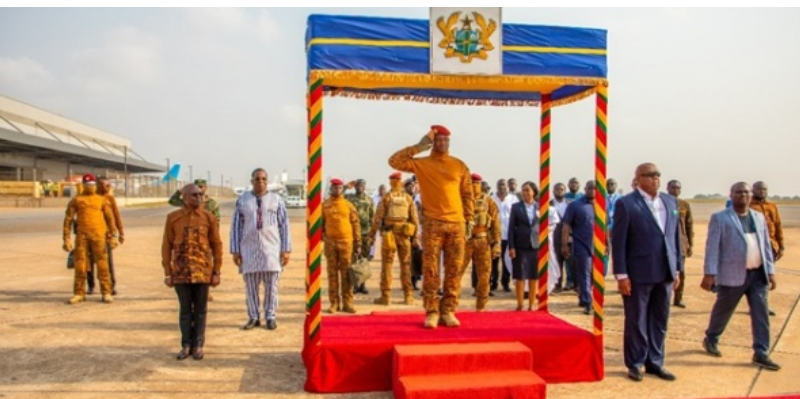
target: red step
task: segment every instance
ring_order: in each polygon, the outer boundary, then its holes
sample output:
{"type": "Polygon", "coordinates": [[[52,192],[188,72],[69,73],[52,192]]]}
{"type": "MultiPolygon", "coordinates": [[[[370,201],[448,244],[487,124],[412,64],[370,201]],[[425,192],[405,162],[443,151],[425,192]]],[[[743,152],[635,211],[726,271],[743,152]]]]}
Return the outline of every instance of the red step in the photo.
{"type": "Polygon", "coordinates": [[[546,382],[530,370],[507,370],[505,371],[481,372],[450,374],[436,374],[407,376],[401,377],[394,383],[394,394],[396,399],[449,399],[458,398],[491,399],[546,399],[546,382]]]}
{"type": "Polygon", "coordinates": [[[393,362],[393,380],[402,377],[417,375],[461,373],[518,370],[532,371],[533,365],[532,353],[528,347],[518,342],[489,342],[483,343],[400,345],[394,345],[393,362]]]}

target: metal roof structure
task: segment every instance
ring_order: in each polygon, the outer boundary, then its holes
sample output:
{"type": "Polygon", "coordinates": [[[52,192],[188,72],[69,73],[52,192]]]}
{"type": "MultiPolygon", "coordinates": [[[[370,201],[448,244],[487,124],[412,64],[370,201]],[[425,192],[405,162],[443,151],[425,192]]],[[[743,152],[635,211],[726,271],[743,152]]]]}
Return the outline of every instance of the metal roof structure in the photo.
{"type": "Polygon", "coordinates": [[[36,158],[75,163],[101,168],[120,170],[126,170],[130,173],[142,173],[165,172],[165,166],[148,162],[133,150],[131,141],[71,119],[41,109],[19,101],[0,95],[0,154],[28,155],[36,158]]]}

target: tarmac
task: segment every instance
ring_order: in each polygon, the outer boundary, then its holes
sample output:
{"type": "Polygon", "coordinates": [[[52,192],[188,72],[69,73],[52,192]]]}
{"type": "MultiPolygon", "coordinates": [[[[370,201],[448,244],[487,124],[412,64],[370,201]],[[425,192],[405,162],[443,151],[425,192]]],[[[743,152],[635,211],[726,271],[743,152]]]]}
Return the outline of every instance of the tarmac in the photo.
{"type": "MultiPolygon", "coordinates": [[[[300,356],[303,341],[305,254],[305,209],[290,210],[293,254],[281,281],[277,330],[256,329],[244,331],[239,328],[246,320],[243,283],[227,252],[232,203],[224,201],[221,230],[225,253],[221,285],[213,290],[214,301],[210,303],[204,361],[173,359],[179,349],[178,306],[174,291],[164,286],[160,252],[165,216],[175,208],[160,206],[122,209],[127,241],[114,252],[119,294],[113,304],[103,304],[98,293],[79,305],[64,304],[71,295],[73,275],[65,266],[66,255],[61,248],[62,208],[0,208],[0,307],[0,397],[7,398],[123,398],[176,398],[195,397],[233,398],[256,397],[281,398],[392,398],[392,392],[317,395],[304,392],[305,371],[300,356]]],[[[800,393],[800,227],[791,221],[785,229],[786,256],[777,263],[778,288],[769,295],[770,308],[778,314],[771,319],[772,358],[783,367],[777,372],[762,370],[750,363],[752,339],[746,302],[741,303],[719,345],[724,357],[714,358],[705,353],[701,344],[715,296],[699,288],[708,216],[721,205],[698,204],[695,214],[695,254],[687,263],[686,309],[672,308],[666,348],[666,366],[678,379],[669,383],[648,375],[639,383],[626,379],[622,356],[622,307],[615,281],[607,280],[604,350],[606,373],[602,382],[548,385],[548,398],[683,398],[746,397],[800,393]]],[[[574,294],[563,293],[550,298],[550,312],[582,328],[591,329],[592,317],[583,315],[574,294]]],[[[374,276],[367,285],[372,295],[357,295],[355,304],[360,314],[387,308],[371,304],[378,291],[378,279],[374,276]]],[[[513,294],[500,291],[489,302],[489,310],[511,310],[516,307],[513,294]]],[[[467,275],[463,284],[461,310],[474,308],[467,275]]],[[[800,206],[780,207],[786,221],[800,220],[800,206]]],[[[420,301],[414,306],[391,304],[393,310],[422,310],[420,301]]],[[[395,302],[401,299],[398,281],[393,282],[395,302]]],[[[372,261],[373,276],[379,275],[380,262],[372,261]]]]}

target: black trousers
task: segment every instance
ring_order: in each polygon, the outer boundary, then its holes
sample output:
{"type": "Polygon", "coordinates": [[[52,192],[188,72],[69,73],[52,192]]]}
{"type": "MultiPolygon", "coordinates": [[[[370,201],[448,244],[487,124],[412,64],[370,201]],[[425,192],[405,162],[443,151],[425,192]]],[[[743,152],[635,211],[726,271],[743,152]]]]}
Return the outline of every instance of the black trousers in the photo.
{"type": "Polygon", "coordinates": [[[179,317],[179,324],[181,332],[181,346],[194,348],[203,347],[206,323],[207,307],[209,288],[210,284],[178,284],[174,287],[178,297],[180,306],[179,317]]]}
{"type": "Polygon", "coordinates": [[[496,290],[498,286],[498,282],[500,282],[504,288],[509,286],[511,278],[511,275],[506,266],[505,261],[505,256],[508,245],[508,240],[501,240],[501,256],[496,259],[492,259],[492,266],[490,276],[490,290],[496,290]]]}
{"type": "MultiPolygon", "coordinates": [[[[113,255],[113,251],[107,242],[106,250],[107,248],[107,253],[109,269],[112,290],[115,289],[116,283],[114,268],[113,255]]],[[[87,289],[93,291],[95,287],[95,264],[90,261],[90,265],[87,271],[87,289]]],[[[91,254],[89,259],[93,259],[92,258],[91,254]]]]}

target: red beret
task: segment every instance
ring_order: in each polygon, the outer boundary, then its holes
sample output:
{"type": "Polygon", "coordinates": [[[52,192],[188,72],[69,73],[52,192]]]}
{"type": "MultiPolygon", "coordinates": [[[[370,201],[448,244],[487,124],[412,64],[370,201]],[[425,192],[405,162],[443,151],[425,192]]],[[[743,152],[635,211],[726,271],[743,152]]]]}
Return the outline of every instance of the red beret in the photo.
{"type": "Polygon", "coordinates": [[[483,180],[481,176],[480,175],[476,173],[472,173],[471,177],[473,182],[479,182],[483,180]]]}
{"type": "Polygon", "coordinates": [[[450,132],[446,127],[439,125],[433,125],[432,124],[431,129],[435,130],[435,134],[439,134],[445,136],[450,136],[450,132]]]}
{"type": "Polygon", "coordinates": [[[398,180],[402,178],[402,173],[400,172],[393,172],[389,177],[389,179],[396,179],[398,180]]]}
{"type": "Polygon", "coordinates": [[[90,174],[87,174],[83,175],[82,180],[83,183],[96,183],[96,177],[92,174],[88,173],[90,174]]]}
{"type": "Polygon", "coordinates": [[[333,185],[342,185],[344,184],[343,180],[342,180],[338,178],[333,178],[330,180],[330,184],[333,185]]]}

